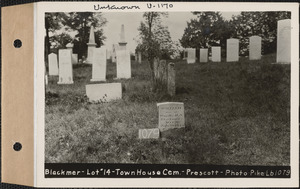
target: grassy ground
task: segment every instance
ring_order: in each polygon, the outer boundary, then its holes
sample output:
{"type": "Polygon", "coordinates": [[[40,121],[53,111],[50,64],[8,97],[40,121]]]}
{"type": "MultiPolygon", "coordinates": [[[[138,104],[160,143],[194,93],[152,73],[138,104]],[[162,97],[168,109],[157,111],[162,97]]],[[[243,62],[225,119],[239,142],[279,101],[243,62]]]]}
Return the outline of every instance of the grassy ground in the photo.
{"type": "Polygon", "coordinates": [[[250,61],[245,58],[236,63],[199,63],[187,65],[184,61],[176,61],[176,95],[172,97],[158,93],[151,92],[149,68],[145,61],[141,66],[132,60],[132,78],[128,80],[113,80],[116,75],[116,64],[108,63],[107,82],[122,82],[123,99],[103,104],[89,104],[85,95],[85,85],[90,82],[92,70],[90,65],[74,65],[74,85],[56,85],[58,77],[50,77],[49,84],[46,88],[46,109],[45,132],[46,142],[45,151],[47,163],[184,163],[232,165],[289,165],[290,137],[290,65],[270,64],[275,61],[275,55],[268,55],[263,57],[261,61],[250,61]],[[185,127],[184,132],[176,132],[166,138],[143,140],[137,138],[139,128],[154,128],[158,126],[158,111],[156,103],[167,101],[184,102],[185,112],[185,127]]]}

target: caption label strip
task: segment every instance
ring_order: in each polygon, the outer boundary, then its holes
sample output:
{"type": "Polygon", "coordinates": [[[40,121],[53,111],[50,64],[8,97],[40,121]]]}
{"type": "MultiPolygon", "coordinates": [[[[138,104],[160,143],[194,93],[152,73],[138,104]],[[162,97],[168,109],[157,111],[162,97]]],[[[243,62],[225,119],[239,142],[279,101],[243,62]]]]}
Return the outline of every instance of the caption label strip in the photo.
{"type": "Polygon", "coordinates": [[[75,164],[45,163],[45,178],[151,178],[221,178],[290,178],[291,176],[290,166],[236,166],[232,165],[228,166],[220,165],[205,165],[179,164],[107,164],[75,164]]]}

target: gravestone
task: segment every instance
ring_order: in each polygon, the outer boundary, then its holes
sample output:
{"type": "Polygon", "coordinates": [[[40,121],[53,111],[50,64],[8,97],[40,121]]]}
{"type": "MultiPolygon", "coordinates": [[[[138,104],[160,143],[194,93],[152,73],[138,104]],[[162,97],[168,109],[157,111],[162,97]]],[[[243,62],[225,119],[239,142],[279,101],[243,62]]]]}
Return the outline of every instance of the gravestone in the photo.
{"type": "Polygon", "coordinates": [[[93,58],[93,51],[96,47],[95,39],[94,28],[92,25],[90,29],[89,42],[87,43],[88,49],[87,59],[86,63],[91,64],[92,64],[93,58]]]}
{"type": "Polygon", "coordinates": [[[252,60],[260,60],[261,58],[261,37],[259,36],[251,36],[249,39],[249,59],[252,60]]]}
{"type": "Polygon", "coordinates": [[[208,49],[206,48],[201,48],[200,51],[200,62],[208,62],[208,49]]]}
{"type": "Polygon", "coordinates": [[[125,31],[124,24],[122,24],[121,27],[120,39],[119,46],[119,50],[126,50],[126,46],[127,42],[125,40],[125,31]]]}
{"type": "Polygon", "coordinates": [[[185,127],[184,108],[184,104],[180,102],[166,102],[164,103],[159,103],[157,104],[159,111],[159,127],[160,131],[167,131],[165,130],[180,128],[185,127]]]}
{"type": "Polygon", "coordinates": [[[141,64],[142,62],[142,53],[140,52],[138,52],[138,63],[141,64]]]}
{"type": "Polygon", "coordinates": [[[104,84],[90,84],[86,85],[86,94],[90,102],[100,102],[104,103],[108,102],[112,100],[121,99],[122,97],[122,90],[121,83],[106,83],[104,84]]]}
{"type": "Polygon", "coordinates": [[[59,80],[57,84],[73,84],[73,74],[71,56],[71,50],[67,49],[60,49],[59,52],[59,80]]]}
{"type": "Polygon", "coordinates": [[[187,63],[190,64],[197,62],[196,61],[196,52],[194,48],[187,48],[187,63]]]}
{"type": "Polygon", "coordinates": [[[230,38],[231,39],[227,39],[227,45],[226,52],[227,50],[226,56],[227,54],[226,58],[226,61],[229,62],[235,62],[239,60],[239,41],[238,39],[230,38]]]}
{"type": "Polygon", "coordinates": [[[167,87],[168,93],[170,96],[174,96],[176,92],[175,76],[175,64],[173,63],[169,63],[168,66],[168,72],[167,76],[168,78],[167,87]]]}
{"type": "Polygon", "coordinates": [[[212,47],[212,55],[211,60],[214,62],[221,62],[221,47],[217,46],[213,46],[215,47],[212,47]]]}
{"type": "Polygon", "coordinates": [[[139,129],[139,139],[158,139],[159,137],[159,130],[158,128],[154,128],[152,129],[139,129]]]}
{"type": "Polygon", "coordinates": [[[279,63],[290,63],[291,61],[291,20],[289,19],[283,19],[285,20],[280,20],[278,21],[277,32],[277,49],[276,62],[279,63]]]}
{"type": "Polygon", "coordinates": [[[112,51],[112,62],[115,63],[116,63],[117,59],[116,61],[117,58],[116,56],[116,52],[118,49],[119,51],[118,46],[117,44],[113,44],[112,51]]]}
{"type": "Polygon", "coordinates": [[[59,71],[58,72],[58,68],[57,55],[53,53],[52,53],[48,55],[49,69],[49,75],[52,76],[57,76],[59,71]]]}
{"type": "Polygon", "coordinates": [[[93,58],[92,73],[92,77],[91,81],[105,81],[106,79],[106,61],[107,63],[106,54],[106,49],[104,48],[96,48],[94,49],[93,58]]]}
{"type": "Polygon", "coordinates": [[[119,79],[124,78],[126,79],[131,78],[131,70],[130,53],[125,50],[118,50],[117,52],[116,50],[117,62],[117,78],[119,79]]]}

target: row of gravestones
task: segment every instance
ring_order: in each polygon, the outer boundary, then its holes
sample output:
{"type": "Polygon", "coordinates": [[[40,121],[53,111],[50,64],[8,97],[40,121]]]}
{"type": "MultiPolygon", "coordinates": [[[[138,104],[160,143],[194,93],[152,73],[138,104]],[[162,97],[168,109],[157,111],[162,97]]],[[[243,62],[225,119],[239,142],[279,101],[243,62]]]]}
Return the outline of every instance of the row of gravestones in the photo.
{"type": "MultiPolygon", "coordinates": [[[[276,63],[289,63],[291,60],[291,19],[286,19],[278,21],[277,36],[277,44],[276,63]]],[[[261,37],[257,36],[253,36],[249,38],[249,60],[261,60],[261,50],[262,46],[261,37]]],[[[239,40],[232,38],[227,40],[226,53],[226,62],[235,62],[239,60],[239,40]]],[[[221,46],[213,46],[211,49],[212,53],[211,60],[213,62],[221,62],[221,46]]],[[[196,62],[196,53],[194,48],[187,48],[187,62],[188,64],[196,62]]],[[[200,49],[200,62],[208,62],[208,48],[200,49]]]]}

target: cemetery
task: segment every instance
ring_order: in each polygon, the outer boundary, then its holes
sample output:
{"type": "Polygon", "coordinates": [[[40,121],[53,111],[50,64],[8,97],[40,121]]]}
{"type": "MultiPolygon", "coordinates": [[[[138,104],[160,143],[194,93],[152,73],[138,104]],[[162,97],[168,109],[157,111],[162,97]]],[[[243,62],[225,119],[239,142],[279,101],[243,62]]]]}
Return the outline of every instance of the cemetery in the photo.
{"type": "Polygon", "coordinates": [[[47,58],[45,92],[45,163],[129,163],[152,164],[205,164],[228,165],[289,165],[290,121],[290,35],[290,19],[282,19],[278,22],[277,35],[277,51],[270,53],[263,53],[263,38],[258,34],[248,36],[247,56],[242,56],[242,51],[244,38],[229,37],[221,43],[199,48],[192,47],[182,48],[178,56],[171,58],[156,55],[152,60],[150,54],[157,51],[155,47],[148,47],[148,51],[144,49],[143,44],[138,45],[135,52],[131,52],[128,45],[133,42],[125,37],[127,30],[126,24],[119,23],[119,42],[109,48],[99,45],[97,27],[89,26],[85,54],[75,51],[76,44],[71,42],[53,52],[49,51],[47,58]]]}

